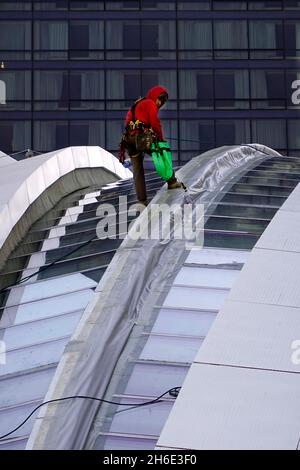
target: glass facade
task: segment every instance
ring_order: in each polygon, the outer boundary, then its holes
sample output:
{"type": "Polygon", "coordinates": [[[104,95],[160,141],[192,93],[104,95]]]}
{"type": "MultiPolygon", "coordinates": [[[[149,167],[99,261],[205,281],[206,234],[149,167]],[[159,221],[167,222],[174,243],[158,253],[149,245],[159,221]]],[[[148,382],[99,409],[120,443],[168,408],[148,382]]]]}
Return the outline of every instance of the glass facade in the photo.
{"type": "Polygon", "coordinates": [[[9,154],[29,148],[43,152],[71,145],[99,145],[116,154],[126,111],[132,102],[158,82],[169,89],[169,101],[160,114],[164,124],[166,137],[171,140],[175,158],[181,164],[201,152],[220,145],[258,142],[290,155],[300,155],[300,140],[297,136],[300,101],[300,1],[219,1],[213,0],[191,1],[83,1],[61,0],[57,1],[6,1],[0,3],[0,62],[4,67],[0,68],[0,149],[9,154]]]}

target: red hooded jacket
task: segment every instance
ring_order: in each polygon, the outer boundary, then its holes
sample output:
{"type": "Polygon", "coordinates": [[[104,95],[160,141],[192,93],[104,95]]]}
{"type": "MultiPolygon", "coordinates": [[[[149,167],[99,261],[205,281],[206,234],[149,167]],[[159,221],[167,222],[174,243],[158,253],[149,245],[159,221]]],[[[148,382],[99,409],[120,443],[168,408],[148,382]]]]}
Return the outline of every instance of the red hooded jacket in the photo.
{"type": "MultiPolygon", "coordinates": [[[[163,133],[160,121],[158,117],[158,108],[156,104],[156,101],[160,94],[164,93],[168,93],[167,89],[161,86],[156,86],[150,89],[145,99],[138,103],[135,109],[135,113],[136,119],[140,120],[145,124],[152,127],[159,140],[164,140],[163,133]]],[[[127,114],[125,124],[126,126],[132,119],[132,113],[130,108],[127,114]]]]}

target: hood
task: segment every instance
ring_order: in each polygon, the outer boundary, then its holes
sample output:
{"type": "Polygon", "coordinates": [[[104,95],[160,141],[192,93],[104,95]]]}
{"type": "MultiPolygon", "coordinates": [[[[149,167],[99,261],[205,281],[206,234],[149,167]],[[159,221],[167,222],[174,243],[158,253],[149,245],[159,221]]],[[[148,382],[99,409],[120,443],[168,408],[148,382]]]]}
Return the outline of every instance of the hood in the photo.
{"type": "Polygon", "coordinates": [[[146,97],[149,99],[150,99],[155,102],[157,102],[156,101],[158,97],[161,93],[167,93],[168,95],[168,90],[164,87],[157,85],[149,90],[146,97]]]}

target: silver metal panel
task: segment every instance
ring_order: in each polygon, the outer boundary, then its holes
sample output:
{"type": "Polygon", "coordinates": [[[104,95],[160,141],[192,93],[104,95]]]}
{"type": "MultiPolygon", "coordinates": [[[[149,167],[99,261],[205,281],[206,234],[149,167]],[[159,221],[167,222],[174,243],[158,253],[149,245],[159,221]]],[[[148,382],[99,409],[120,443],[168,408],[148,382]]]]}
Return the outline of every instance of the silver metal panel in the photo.
{"type": "MultiPolygon", "coordinates": [[[[110,430],[112,432],[137,434],[158,437],[165,422],[172,408],[173,402],[171,401],[163,401],[152,405],[140,407],[118,407],[117,414],[115,414],[110,430]]],[[[136,404],[146,402],[145,398],[141,399],[135,398],[134,399],[124,398],[120,402],[136,404]]],[[[153,397],[149,397],[150,401],[153,397]]]]}
{"type": "Polygon", "coordinates": [[[58,315],[60,314],[72,312],[78,310],[84,309],[93,294],[93,290],[84,290],[82,291],[76,292],[44,299],[34,302],[30,302],[10,307],[5,308],[1,322],[1,327],[4,328],[10,325],[23,323],[53,316],[54,313],[58,315]]]}
{"type": "Polygon", "coordinates": [[[174,362],[191,363],[204,339],[200,338],[192,338],[160,336],[150,336],[141,354],[140,358],[146,360],[156,360],[174,362]]]}
{"type": "Polygon", "coordinates": [[[203,309],[210,309],[219,310],[223,304],[225,299],[228,294],[228,290],[218,290],[206,288],[202,289],[200,288],[178,287],[172,287],[169,292],[163,304],[163,306],[179,307],[203,309]]]}
{"type": "Polygon", "coordinates": [[[39,344],[23,349],[8,351],[6,355],[6,364],[1,365],[0,372],[0,377],[9,374],[14,374],[18,372],[23,372],[26,370],[51,364],[58,362],[63,352],[68,339],[69,338],[63,338],[52,342],[39,344]]]}
{"type": "Polygon", "coordinates": [[[245,263],[251,251],[235,250],[216,249],[204,248],[201,249],[192,249],[186,260],[187,263],[206,264],[213,265],[226,264],[245,263]]]}
{"type": "MultiPolygon", "coordinates": [[[[16,427],[31,413],[33,409],[41,403],[41,401],[36,401],[24,405],[6,409],[0,410],[0,435],[3,435],[12,430],[16,427]]],[[[20,436],[28,435],[30,432],[35,418],[34,414],[24,425],[13,434],[13,438],[16,438],[20,436]]]]}
{"type": "Polygon", "coordinates": [[[177,366],[166,364],[137,363],[134,367],[131,374],[124,393],[131,395],[131,394],[145,396],[151,391],[151,395],[155,396],[159,396],[167,390],[172,388],[175,386],[180,386],[187,373],[187,367],[177,366]]]}
{"type": "Polygon", "coordinates": [[[195,362],[218,364],[225,364],[244,367],[264,368],[274,370],[291,371],[300,373],[300,366],[292,362],[292,355],[294,351],[292,344],[296,339],[300,339],[300,308],[283,307],[279,306],[262,304],[231,301],[226,301],[213,324],[208,336],[196,356],[195,362]]]}
{"type": "Polygon", "coordinates": [[[215,319],[217,313],[187,310],[165,309],[161,309],[158,314],[157,318],[152,329],[152,332],[157,333],[166,333],[176,335],[206,336],[211,325],[215,319]]]}
{"type": "Polygon", "coordinates": [[[164,447],[175,447],[187,449],[286,449],[294,450],[297,448],[299,437],[300,407],[300,374],[285,373],[253,369],[195,364],[191,368],[184,383],[183,388],[176,401],[172,411],[159,439],[158,444],[164,447]]]}
{"type": "Polygon", "coordinates": [[[82,314],[83,310],[59,316],[55,316],[51,318],[19,325],[13,326],[0,331],[0,337],[6,344],[8,349],[17,349],[25,346],[52,340],[60,336],[66,336],[71,335],[82,314]]]}
{"type": "Polygon", "coordinates": [[[209,268],[191,267],[183,266],[173,282],[176,284],[182,284],[188,286],[205,286],[223,288],[231,288],[235,280],[239,273],[239,271],[235,270],[217,269],[209,268]]]}
{"type": "Polygon", "coordinates": [[[37,400],[43,397],[48,388],[54,372],[54,367],[51,367],[44,370],[39,370],[16,377],[16,376],[9,377],[1,381],[0,398],[0,411],[1,408],[14,405],[19,404],[33,400],[37,400]],[[16,386],[16,381],[17,379],[18,386],[16,386]]]}
{"type": "Polygon", "coordinates": [[[15,288],[11,289],[6,305],[7,306],[15,305],[17,303],[22,303],[39,300],[50,297],[57,296],[70,292],[74,292],[79,289],[90,288],[94,287],[98,284],[94,281],[81,274],[74,274],[61,278],[49,279],[32,284],[24,284],[15,288]]]}

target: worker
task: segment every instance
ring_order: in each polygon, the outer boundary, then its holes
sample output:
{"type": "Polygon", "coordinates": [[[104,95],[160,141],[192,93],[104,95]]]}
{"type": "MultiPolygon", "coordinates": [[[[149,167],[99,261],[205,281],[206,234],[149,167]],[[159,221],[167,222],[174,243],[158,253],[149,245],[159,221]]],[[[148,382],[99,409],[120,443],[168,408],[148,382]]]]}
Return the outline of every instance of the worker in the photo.
{"type": "MultiPolygon", "coordinates": [[[[143,162],[145,153],[150,153],[150,147],[153,141],[164,141],[164,136],[160,121],[158,117],[158,110],[168,101],[168,93],[167,89],[161,86],[156,86],[150,89],[146,97],[138,99],[130,109],[127,114],[125,122],[125,130],[120,145],[119,161],[123,164],[125,160],[125,150],[130,157],[132,165],[136,192],[138,201],[147,206],[147,196],[144,171],[143,162]]],[[[172,177],[167,181],[168,189],[182,188],[182,184],[178,182],[173,171],[172,177]]]]}

